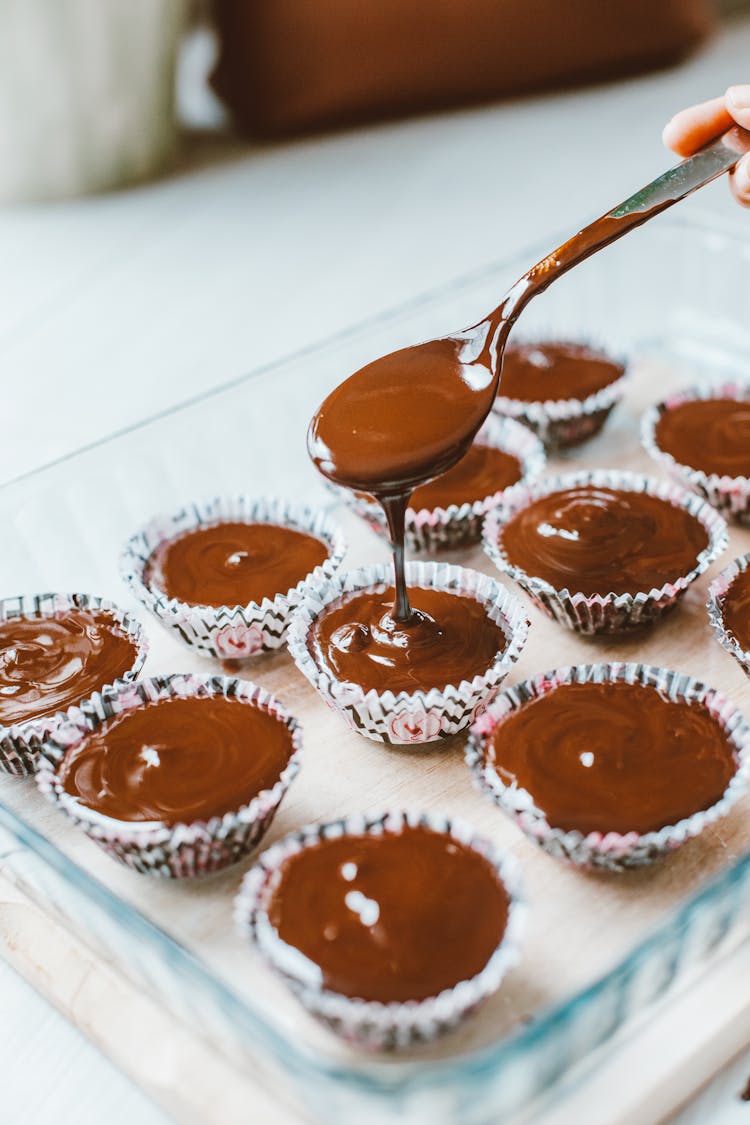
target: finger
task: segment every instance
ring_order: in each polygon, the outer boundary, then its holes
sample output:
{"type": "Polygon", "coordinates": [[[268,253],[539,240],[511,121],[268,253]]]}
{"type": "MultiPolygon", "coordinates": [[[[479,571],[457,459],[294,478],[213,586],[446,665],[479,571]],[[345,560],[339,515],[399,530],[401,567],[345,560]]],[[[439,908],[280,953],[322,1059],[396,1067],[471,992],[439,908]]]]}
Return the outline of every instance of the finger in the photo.
{"type": "Polygon", "coordinates": [[[718,97],[679,112],[672,118],[663,131],[663,139],[665,144],[680,156],[689,156],[733,124],[733,119],[726,107],[724,97],[718,97]]]}
{"type": "Polygon", "coordinates": [[[734,170],[730,177],[730,184],[732,192],[739,203],[750,208],[750,154],[744,156],[734,170]]]}
{"type": "Polygon", "coordinates": [[[726,105],[734,120],[744,128],[750,129],[750,84],[730,86],[725,95],[726,105]]]}

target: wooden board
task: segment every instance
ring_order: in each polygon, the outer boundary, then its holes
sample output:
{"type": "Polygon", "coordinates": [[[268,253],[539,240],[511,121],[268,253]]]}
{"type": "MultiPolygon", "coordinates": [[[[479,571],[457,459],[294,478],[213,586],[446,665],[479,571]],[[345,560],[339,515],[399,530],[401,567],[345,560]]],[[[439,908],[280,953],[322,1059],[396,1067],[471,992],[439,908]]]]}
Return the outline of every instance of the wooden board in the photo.
{"type": "MultiPolygon", "coordinates": [[[[301,773],[286,798],[268,841],[305,822],[334,818],[355,810],[407,806],[442,810],[466,819],[518,856],[530,906],[522,959],[494,998],[460,1030],[436,1044],[412,1052],[410,1058],[448,1058],[497,1039],[544,1008],[587,985],[620,960],[642,936],[701,885],[750,846],[750,799],[743,799],[727,818],[660,864],[618,877],[582,873],[543,854],[493,805],[473,788],[463,757],[463,738],[418,750],[387,748],[354,735],[323,705],[284,653],[252,666],[250,676],[278,694],[303,723],[306,755],[301,773]]],[[[32,782],[21,783],[0,779],[0,799],[36,826],[66,854],[192,950],[241,995],[260,1007],[285,1035],[303,1040],[327,1058],[346,1062],[351,1053],[304,1014],[284,987],[236,935],[231,918],[232,899],[249,861],[212,878],[190,884],[153,881],[116,865],[37,795],[32,782]]],[[[533,608],[530,640],[511,680],[562,664],[605,659],[638,660],[674,667],[698,676],[728,693],[741,706],[750,712],[750,683],[711,636],[705,609],[706,589],[711,577],[735,555],[750,549],[750,532],[732,528],[729,551],[687,593],[678,609],[650,632],[621,639],[582,638],[559,627],[533,608]]],[[[684,382],[681,371],[642,363],[628,397],[603,434],[571,459],[558,459],[549,466],[555,471],[582,466],[654,468],[638,446],[637,425],[640,412],[653,398],[653,386],[665,391],[684,382]]],[[[153,623],[148,623],[153,644],[146,670],[154,672],[207,668],[153,623]]],[[[384,547],[348,514],[341,515],[352,544],[347,566],[386,557],[384,547]]],[[[452,559],[491,573],[491,565],[479,548],[452,554],[452,559]]],[[[599,1121],[615,1120],[613,1106],[603,1105],[599,1121]]],[[[124,601],[121,590],[106,590],[124,601]]]]}

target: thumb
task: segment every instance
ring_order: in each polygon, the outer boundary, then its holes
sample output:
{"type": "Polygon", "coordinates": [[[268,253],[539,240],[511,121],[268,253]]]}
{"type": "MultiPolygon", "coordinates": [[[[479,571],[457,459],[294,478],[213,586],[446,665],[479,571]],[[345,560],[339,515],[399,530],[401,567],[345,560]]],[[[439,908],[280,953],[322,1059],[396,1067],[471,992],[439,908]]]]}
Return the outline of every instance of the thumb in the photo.
{"type": "Polygon", "coordinates": [[[742,84],[729,87],[725,95],[725,102],[726,108],[736,122],[745,129],[750,129],[750,84],[742,84]]]}
{"type": "MultiPolygon", "coordinates": [[[[750,154],[743,157],[734,170],[730,178],[731,189],[738,202],[745,206],[750,207],[750,154]]],[[[750,118],[750,110],[748,114],[750,118]]]]}

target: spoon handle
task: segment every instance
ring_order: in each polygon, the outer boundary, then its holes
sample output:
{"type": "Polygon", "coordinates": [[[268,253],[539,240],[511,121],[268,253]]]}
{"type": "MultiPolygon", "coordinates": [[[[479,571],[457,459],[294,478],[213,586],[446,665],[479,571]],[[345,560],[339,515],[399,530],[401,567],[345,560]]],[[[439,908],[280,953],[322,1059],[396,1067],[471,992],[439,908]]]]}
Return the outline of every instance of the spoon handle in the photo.
{"type": "Polygon", "coordinates": [[[597,220],[584,228],[534,266],[514,284],[499,307],[487,319],[492,339],[492,350],[496,356],[502,349],[511,327],[526,304],[564,273],[599,250],[733,168],[743,155],[750,151],[750,131],[735,126],[690,157],[668,170],[597,220]]]}

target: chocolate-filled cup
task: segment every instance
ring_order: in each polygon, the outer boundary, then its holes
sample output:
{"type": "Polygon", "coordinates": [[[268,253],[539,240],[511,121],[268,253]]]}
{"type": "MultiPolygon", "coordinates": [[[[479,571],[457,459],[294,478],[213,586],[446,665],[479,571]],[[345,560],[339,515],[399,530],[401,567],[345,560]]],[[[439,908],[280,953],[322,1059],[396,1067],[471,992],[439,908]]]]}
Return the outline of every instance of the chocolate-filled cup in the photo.
{"type": "MultiPolygon", "coordinates": [[[[533,842],[555,857],[565,859],[578,866],[616,872],[643,866],[681,846],[728,812],[747,787],[750,770],[750,729],[745,719],[726,696],[684,674],[645,664],[589,664],[556,669],[536,676],[506,690],[473,726],[466,748],[466,761],[478,788],[510,816],[533,842]],[[498,730],[538,702],[553,698],[557,689],[570,685],[612,685],[642,686],[666,702],[701,708],[705,722],[709,716],[715,733],[727,741],[735,760],[725,770],[729,779],[723,791],[673,822],[644,830],[626,829],[624,824],[609,831],[602,823],[597,830],[552,825],[555,816],[539,806],[543,802],[519,782],[517,775],[495,762],[491,743],[498,730]]],[[[579,746],[571,744],[572,731],[569,725],[554,739],[554,759],[544,772],[549,780],[563,769],[563,758],[588,774],[587,766],[597,769],[595,744],[582,739],[579,746]]],[[[637,793],[632,807],[641,816],[651,797],[644,789],[642,801],[638,796],[638,778],[626,778],[637,793]]],[[[680,763],[675,765],[673,786],[663,777],[665,790],[677,790],[684,771],[680,763]]],[[[597,726],[603,741],[616,716],[610,712],[597,726]]],[[[631,707],[628,720],[637,725],[646,719],[631,707]]],[[[533,744],[537,775],[540,768],[540,739],[533,744]]],[[[609,801],[617,796],[616,782],[609,779],[609,801]]],[[[571,725],[577,714],[571,704],[566,722],[571,725]]],[[[580,790],[569,787],[578,806],[581,802],[580,790]]],[[[619,799],[616,815],[628,819],[619,799]]],[[[516,730],[512,746],[517,749],[521,735],[516,730]]],[[[669,799],[679,799],[673,792],[669,799]]]]}
{"type": "Polygon", "coordinates": [[[648,409],[641,419],[641,439],[643,447],[652,459],[674,478],[698,494],[727,518],[743,523],[750,521],[750,384],[733,381],[716,384],[701,384],[678,392],[648,409]],[[718,406],[736,404],[745,416],[741,429],[730,412],[724,410],[718,417],[711,407],[712,402],[718,406]],[[677,418],[686,411],[696,411],[694,418],[685,420],[684,432],[669,435],[665,427],[672,429],[677,418]]]}
{"type": "Polygon", "coordinates": [[[200,655],[214,659],[244,662],[284,646],[292,612],[302,599],[308,586],[331,576],[341,564],[347,547],[343,534],[325,511],[275,498],[237,496],[217,498],[190,504],[171,516],[156,517],[127,541],[120,559],[122,576],[140,602],[184,644],[200,655]],[[184,536],[226,523],[272,525],[319,539],[327,556],[308,573],[303,573],[295,584],[256,601],[217,605],[170,596],[157,580],[154,562],[159,552],[184,536]]]}
{"type": "MultiPolygon", "coordinates": [[[[459,821],[431,813],[393,811],[382,813],[353,815],[332,823],[307,826],[288,835],[265,851],[245,877],[235,904],[236,925],[287,983],[308,1012],[352,1045],[372,1050],[395,1050],[430,1041],[451,1030],[499,988],[505,973],[517,962],[526,909],[521,893],[517,863],[459,821]],[[504,927],[498,934],[484,966],[468,978],[438,992],[418,999],[387,1002],[357,998],[325,986],[315,973],[316,966],[282,940],[268,917],[274,890],[287,862],[328,841],[367,837],[379,839],[416,829],[443,835],[483,862],[504,892],[507,912],[504,927]]],[[[448,920],[455,905],[446,894],[440,908],[448,920]]],[[[355,896],[354,906],[360,907],[362,899],[355,896]]],[[[429,889],[434,896],[434,884],[429,889]]]]}
{"type": "Polygon", "coordinates": [[[27,695],[36,681],[41,694],[34,708],[35,716],[25,720],[17,716],[6,722],[0,721],[0,770],[20,778],[36,773],[45,740],[58,724],[63,713],[72,705],[82,705],[93,693],[111,685],[117,687],[134,681],[141,672],[148,650],[148,640],[138,620],[107,599],[83,593],[45,593],[37,595],[21,595],[0,600],[0,627],[9,628],[15,620],[48,622],[39,645],[34,638],[25,637],[26,657],[14,684],[5,686],[22,687],[27,695]],[[75,654],[63,651],[55,658],[56,646],[65,636],[50,639],[51,618],[76,615],[79,641],[86,640],[86,619],[90,616],[97,632],[110,620],[120,642],[118,651],[105,660],[88,645],[88,654],[77,643],[75,654]],[[55,684],[54,696],[46,700],[43,688],[45,674],[53,673],[55,684]],[[62,673],[65,664],[79,669],[70,682],[62,673]],[[40,665],[34,674],[34,647],[39,649],[40,665]],[[88,667],[87,655],[92,657],[92,664],[88,667]]]}
{"type": "Polygon", "coordinates": [[[361,592],[381,592],[393,586],[393,571],[387,563],[339,574],[311,589],[293,617],[288,640],[289,650],[296,664],[329,707],[340,715],[352,730],[372,740],[389,744],[415,746],[447,738],[466,728],[495,695],[525,645],[528,634],[528,619],[519,601],[492,578],[470,569],[437,562],[412,562],[406,564],[407,586],[432,591],[444,591],[470,599],[483,609],[489,622],[499,626],[499,647],[480,672],[469,679],[457,677],[453,683],[436,683],[425,689],[391,691],[340,680],[330,668],[320,666],[310,650],[311,631],[329,607],[361,592]]]}
{"type": "Polygon", "coordinates": [[[251,682],[228,677],[177,674],[147,678],[135,684],[104,690],[78,708],[71,709],[46,740],[37,779],[39,790],[91,839],[115,859],[139,873],[168,878],[189,878],[213,873],[243,858],[260,842],[299,769],[302,740],[298,723],[274,696],[251,682]],[[218,723],[205,723],[206,731],[200,731],[194,721],[180,716],[184,736],[162,749],[159,745],[158,725],[153,726],[155,746],[143,745],[137,767],[132,760],[140,744],[116,731],[118,723],[125,724],[135,713],[149,720],[149,710],[159,711],[159,706],[193,702],[225,701],[234,708],[252,709],[277,724],[288,746],[262,787],[249,794],[236,787],[233,761],[238,768],[247,745],[234,734],[231,747],[227,747],[225,729],[218,723]],[[174,771],[177,748],[182,750],[188,738],[201,757],[197,774],[187,773],[188,801],[183,783],[165,795],[163,784],[148,800],[168,801],[169,813],[148,813],[149,820],[138,807],[114,816],[114,802],[133,804],[147,799],[148,767],[160,768],[159,757],[171,757],[166,769],[174,771]],[[215,799],[208,791],[208,767],[220,784],[221,805],[203,815],[195,814],[196,803],[215,799]],[[105,740],[115,734],[115,753],[105,740]],[[223,749],[232,750],[225,762],[221,756],[223,749]],[[109,764],[97,765],[110,752],[109,764]],[[102,784],[92,784],[91,778],[102,778],[102,784]],[[73,767],[80,769],[81,785],[73,767]],[[90,751],[96,741],[95,758],[90,751]]]}

